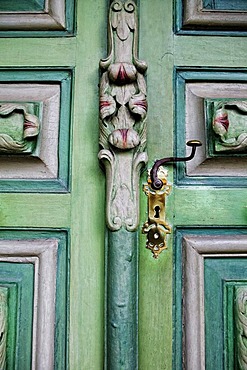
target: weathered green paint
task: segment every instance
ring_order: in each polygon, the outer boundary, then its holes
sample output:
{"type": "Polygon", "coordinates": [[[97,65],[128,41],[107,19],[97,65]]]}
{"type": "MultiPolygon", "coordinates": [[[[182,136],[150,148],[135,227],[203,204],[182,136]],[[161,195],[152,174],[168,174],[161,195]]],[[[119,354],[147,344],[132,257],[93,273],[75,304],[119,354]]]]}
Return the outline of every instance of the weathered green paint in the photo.
{"type": "MultiPolygon", "coordinates": [[[[183,37],[176,35],[173,40],[174,42],[174,65],[184,67],[220,67],[233,68],[233,72],[237,68],[241,68],[246,67],[246,57],[247,41],[246,34],[241,32],[242,33],[238,33],[241,37],[220,37],[212,37],[206,36],[202,37],[184,36],[183,37]],[[210,53],[206,52],[210,50],[210,53]]],[[[216,35],[220,35],[220,33],[216,35]]]]}
{"type": "Polygon", "coordinates": [[[106,278],[107,280],[106,287],[106,359],[105,368],[111,370],[138,370],[138,355],[137,350],[138,346],[137,315],[137,285],[138,241],[136,232],[129,232],[122,228],[118,231],[112,232],[108,231],[108,246],[106,252],[106,278]]]}
{"type": "MultiPolygon", "coordinates": [[[[148,62],[149,67],[147,74],[148,102],[149,106],[147,118],[148,137],[147,145],[150,168],[155,159],[170,156],[173,152],[173,140],[174,136],[173,119],[173,62],[174,57],[173,42],[173,1],[140,1],[139,13],[140,17],[140,40],[139,45],[140,57],[148,62]]],[[[146,237],[141,234],[139,245],[140,254],[139,265],[139,315],[138,319],[139,327],[139,369],[151,370],[155,369],[164,370],[169,370],[173,368],[172,361],[172,247],[172,235],[167,236],[168,250],[162,252],[158,260],[154,260],[149,250],[145,249],[146,237]]],[[[141,202],[141,215],[140,226],[147,220],[147,197],[142,193],[141,202]]],[[[171,210],[173,194],[167,197],[167,221],[171,226],[172,222],[171,210]]],[[[173,185],[172,174],[170,170],[169,181],[173,185]]],[[[145,172],[142,183],[146,183],[147,179],[145,172]]]]}
{"type": "Polygon", "coordinates": [[[19,194],[8,193],[6,194],[2,193],[0,196],[0,225],[7,228],[11,226],[16,227],[27,227],[31,228],[38,227],[47,227],[47,226],[55,228],[66,228],[70,227],[70,212],[69,208],[70,202],[70,198],[69,194],[57,194],[56,196],[51,194],[19,194]]]}
{"type": "Polygon", "coordinates": [[[245,206],[245,199],[247,199],[247,189],[243,188],[233,189],[205,187],[197,188],[188,188],[179,187],[174,192],[174,210],[175,214],[174,219],[174,225],[185,226],[225,226],[233,225],[238,226],[242,226],[246,225],[247,215],[247,209],[245,206]]]}
{"type": "MultiPolygon", "coordinates": [[[[102,369],[104,360],[104,335],[103,331],[104,325],[104,243],[105,225],[104,198],[105,194],[104,175],[99,167],[97,155],[98,151],[98,91],[99,75],[98,62],[106,52],[107,30],[106,22],[108,9],[108,3],[104,0],[96,1],[77,1],[77,33],[76,44],[71,38],[71,49],[66,49],[71,55],[71,64],[75,63],[73,57],[76,52],[76,59],[74,97],[72,165],[71,210],[71,263],[70,286],[71,309],[70,322],[70,369],[84,368],[90,370],[102,369]],[[96,21],[92,21],[91,15],[96,21]]],[[[64,53],[60,47],[58,51],[61,57],[61,64],[64,53]]]]}

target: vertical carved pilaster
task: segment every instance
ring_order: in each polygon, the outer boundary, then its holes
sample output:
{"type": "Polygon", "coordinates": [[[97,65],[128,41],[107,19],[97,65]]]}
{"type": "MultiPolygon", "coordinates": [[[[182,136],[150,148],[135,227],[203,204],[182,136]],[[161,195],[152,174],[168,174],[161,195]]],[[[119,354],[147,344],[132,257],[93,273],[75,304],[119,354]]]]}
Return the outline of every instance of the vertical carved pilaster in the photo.
{"type": "Polygon", "coordinates": [[[111,3],[109,14],[108,34],[109,38],[109,54],[107,58],[100,61],[100,66],[103,72],[100,85],[100,147],[99,157],[106,169],[107,184],[106,209],[107,224],[110,230],[118,230],[123,227],[132,232],[137,228],[139,219],[139,189],[138,191],[140,169],[147,161],[147,156],[145,152],[146,138],[146,126],[145,119],[147,110],[146,87],[144,76],[147,66],[145,62],[139,60],[137,56],[137,7],[133,0],[116,0],[111,3]]]}
{"type": "Polygon", "coordinates": [[[238,361],[239,369],[243,370],[247,370],[247,286],[240,286],[235,289],[235,310],[236,316],[235,320],[236,324],[236,335],[237,339],[236,343],[237,351],[237,357],[238,361]]]}
{"type": "Polygon", "coordinates": [[[106,275],[106,333],[105,366],[106,370],[138,370],[138,287],[137,283],[138,265],[138,235],[136,230],[139,223],[139,180],[141,167],[147,162],[147,155],[145,151],[146,141],[146,126],[145,119],[147,111],[146,86],[144,75],[147,67],[146,63],[139,60],[137,56],[137,6],[133,0],[113,0],[110,6],[108,26],[108,45],[109,53],[107,58],[100,61],[102,72],[100,87],[100,136],[99,141],[101,149],[99,153],[99,158],[105,166],[107,182],[106,197],[106,220],[108,228],[108,245],[106,249],[107,268],[106,275]]]}

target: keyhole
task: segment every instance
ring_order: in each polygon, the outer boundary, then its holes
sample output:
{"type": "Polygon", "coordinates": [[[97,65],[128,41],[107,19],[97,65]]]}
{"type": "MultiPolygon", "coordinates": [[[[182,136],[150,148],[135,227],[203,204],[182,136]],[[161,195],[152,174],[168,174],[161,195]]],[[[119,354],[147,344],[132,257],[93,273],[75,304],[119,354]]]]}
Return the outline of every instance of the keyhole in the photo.
{"type": "Polygon", "coordinates": [[[154,218],[159,218],[160,216],[160,207],[159,206],[155,206],[154,208],[155,214],[154,213],[154,218]]]}

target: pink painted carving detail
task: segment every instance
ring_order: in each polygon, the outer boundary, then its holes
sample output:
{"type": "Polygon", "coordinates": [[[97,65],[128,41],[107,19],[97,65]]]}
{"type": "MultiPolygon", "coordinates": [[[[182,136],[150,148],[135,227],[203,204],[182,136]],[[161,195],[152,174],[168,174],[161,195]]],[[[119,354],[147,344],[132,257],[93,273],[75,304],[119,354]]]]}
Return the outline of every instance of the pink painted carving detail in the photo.
{"type": "Polygon", "coordinates": [[[122,150],[135,148],[140,142],[140,138],[138,134],[135,130],[131,129],[118,129],[113,131],[110,135],[108,139],[111,145],[112,145],[117,148],[122,150]]]}

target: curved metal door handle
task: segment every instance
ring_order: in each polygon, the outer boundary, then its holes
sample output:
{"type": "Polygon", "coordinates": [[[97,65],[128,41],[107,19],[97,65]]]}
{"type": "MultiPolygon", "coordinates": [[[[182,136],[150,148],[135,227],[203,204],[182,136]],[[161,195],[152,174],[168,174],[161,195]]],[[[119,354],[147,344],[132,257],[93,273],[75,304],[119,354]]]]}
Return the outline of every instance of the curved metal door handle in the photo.
{"type": "Polygon", "coordinates": [[[158,178],[158,170],[160,166],[165,164],[165,163],[185,161],[188,161],[194,158],[196,152],[196,148],[202,145],[202,143],[198,140],[191,140],[186,143],[186,145],[191,147],[192,148],[191,153],[189,156],[185,157],[179,157],[181,158],[175,157],[169,157],[158,160],[155,162],[150,172],[151,182],[151,186],[154,190],[158,190],[162,188],[163,184],[162,180],[158,178]]]}

